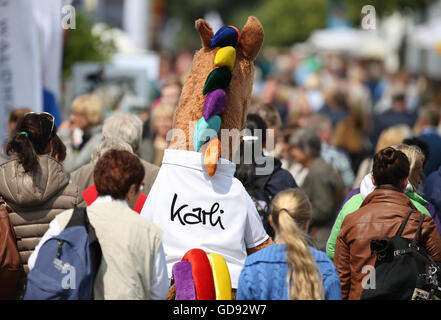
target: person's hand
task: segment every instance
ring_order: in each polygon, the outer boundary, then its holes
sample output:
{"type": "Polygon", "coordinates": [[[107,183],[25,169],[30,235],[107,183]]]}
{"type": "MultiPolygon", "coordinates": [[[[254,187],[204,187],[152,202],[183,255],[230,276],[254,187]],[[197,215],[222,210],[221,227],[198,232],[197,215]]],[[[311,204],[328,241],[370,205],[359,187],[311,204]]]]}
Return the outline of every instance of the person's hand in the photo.
{"type": "Polygon", "coordinates": [[[61,130],[68,129],[73,130],[73,123],[69,120],[65,120],[67,121],[62,122],[59,127],[58,129],[61,130]]]}
{"type": "Polygon", "coordinates": [[[142,121],[144,124],[149,118],[149,113],[146,111],[142,112],[139,116],[139,117],[142,121]]]}
{"type": "Polygon", "coordinates": [[[74,146],[78,146],[82,144],[83,139],[83,135],[84,133],[81,129],[77,128],[74,128],[72,134],[72,139],[74,146]]]}
{"type": "Polygon", "coordinates": [[[169,142],[164,139],[163,139],[160,137],[156,137],[153,144],[154,144],[154,147],[159,150],[165,150],[168,146],[169,142]]]}

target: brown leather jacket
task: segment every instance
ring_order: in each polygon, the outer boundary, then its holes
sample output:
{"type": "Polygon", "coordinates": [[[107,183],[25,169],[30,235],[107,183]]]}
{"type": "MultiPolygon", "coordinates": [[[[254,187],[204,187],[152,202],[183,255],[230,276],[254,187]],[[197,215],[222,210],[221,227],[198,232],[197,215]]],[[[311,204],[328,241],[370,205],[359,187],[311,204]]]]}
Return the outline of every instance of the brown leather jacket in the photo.
{"type": "MultiPolygon", "coordinates": [[[[413,205],[405,194],[392,187],[383,186],[377,189],[366,198],[359,209],[345,218],[336,242],[334,263],[337,269],[341,281],[342,299],[360,299],[363,279],[370,276],[368,269],[363,269],[366,265],[375,266],[375,256],[371,255],[370,244],[371,240],[396,235],[404,219],[412,207],[415,209],[405,227],[402,236],[406,238],[412,239],[416,232],[421,214],[413,205]]],[[[437,261],[441,261],[441,239],[432,217],[424,216],[421,237],[419,244],[423,246],[431,258],[437,261]]]]}

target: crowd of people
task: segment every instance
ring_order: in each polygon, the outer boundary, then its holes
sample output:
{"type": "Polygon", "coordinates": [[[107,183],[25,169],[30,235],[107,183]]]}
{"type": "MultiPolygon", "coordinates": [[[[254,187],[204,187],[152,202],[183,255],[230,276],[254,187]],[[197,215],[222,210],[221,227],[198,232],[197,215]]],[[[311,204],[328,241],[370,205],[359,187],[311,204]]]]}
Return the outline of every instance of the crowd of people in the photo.
{"type": "MultiPolygon", "coordinates": [[[[288,52],[268,56],[264,53],[257,63],[253,93],[246,121],[252,139],[243,138],[233,175],[251,198],[261,220],[247,222],[245,239],[255,245],[244,248],[229,248],[247,255],[245,262],[235,265],[233,290],[237,299],[360,299],[365,266],[376,264],[370,250],[370,241],[396,234],[409,209],[413,210],[403,234],[411,239],[418,228],[421,212],[424,216],[419,243],[433,260],[441,262],[441,84],[403,70],[391,73],[383,69],[380,61],[360,60],[338,55],[310,55],[288,52]],[[270,173],[259,174],[259,166],[269,158],[274,164],[270,173]],[[251,163],[244,162],[244,149],[254,150],[251,163]]],[[[24,270],[16,297],[23,298],[26,288],[26,276],[38,260],[38,252],[44,242],[63,231],[75,207],[86,207],[102,248],[103,259],[94,284],[94,299],[166,299],[172,284],[165,256],[181,257],[185,252],[166,252],[162,242],[162,233],[157,211],[134,215],[132,210],[140,213],[145,202],[148,208],[154,208],[163,194],[153,187],[169,177],[158,177],[160,166],[173,167],[167,134],[172,129],[173,117],[188,69],[181,66],[160,75],[157,99],[140,115],[117,111],[106,117],[105,107],[97,95],[89,93],[76,98],[72,103],[70,117],[57,128],[52,114],[32,112],[28,109],[16,109],[9,117],[9,138],[4,147],[4,159],[0,167],[0,195],[11,209],[9,216],[18,239],[17,244],[24,270]]],[[[236,210],[250,206],[234,196],[236,210]]],[[[177,243],[176,248],[185,247],[184,243],[177,243]]]]}

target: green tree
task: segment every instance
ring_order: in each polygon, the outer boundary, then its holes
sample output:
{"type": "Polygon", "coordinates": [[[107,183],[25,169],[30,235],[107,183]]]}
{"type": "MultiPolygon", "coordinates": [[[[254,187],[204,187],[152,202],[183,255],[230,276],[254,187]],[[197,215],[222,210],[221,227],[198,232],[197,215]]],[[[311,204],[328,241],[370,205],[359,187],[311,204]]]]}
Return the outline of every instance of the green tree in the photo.
{"type": "Polygon", "coordinates": [[[210,11],[215,11],[219,13],[225,25],[235,25],[241,30],[249,15],[256,15],[256,10],[262,0],[186,0],[185,3],[181,0],[167,0],[168,16],[179,19],[182,25],[181,29],[177,38],[176,48],[187,47],[200,48],[200,40],[199,35],[195,32],[194,25],[195,20],[202,18],[210,11]]]}
{"type": "Polygon", "coordinates": [[[108,62],[112,55],[116,50],[113,40],[103,41],[99,36],[92,34],[92,29],[94,22],[92,18],[87,13],[77,10],[76,15],[76,28],[67,31],[63,54],[63,66],[62,70],[63,78],[68,78],[71,74],[73,65],[79,61],[108,62]]]}
{"type": "Polygon", "coordinates": [[[203,18],[208,11],[215,11],[219,12],[225,24],[232,24],[241,29],[248,16],[254,15],[262,22],[265,32],[265,40],[264,45],[280,47],[290,46],[294,43],[305,41],[314,30],[326,27],[326,19],[332,4],[340,4],[346,18],[355,26],[360,26],[362,6],[371,5],[375,7],[377,16],[381,18],[396,11],[405,12],[412,10],[423,10],[437,0],[209,0],[186,0],[184,4],[183,0],[168,0],[168,15],[180,19],[182,27],[177,40],[177,47],[189,47],[198,48],[200,44],[199,36],[194,30],[194,21],[199,18],[203,18]]]}
{"type": "Polygon", "coordinates": [[[261,6],[258,11],[257,16],[262,23],[265,31],[265,44],[273,46],[288,46],[294,43],[306,40],[312,31],[319,28],[324,28],[326,24],[326,0],[310,0],[304,1],[282,0],[263,0],[261,6]]]}
{"type": "Polygon", "coordinates": [[[309,35],[312,30],[325,27],[326,5],[327,0],[216,0],[187,0],[184,5],[181,0],[168,0],[168,15],[180,19],[182,26],[178,39],[177,47],[187,46],[194,47],[200,46],[200,40],[198,36],[194,31],[194,21],[199,18],[203,18],[208,11],[217,11],[222,17],[224,24],[231,24],[236,25],[241,30],[248,16],[255,15],[262,23],[265,30],[265,44],[277,46],[283,46],[290,45],[297,41],[304,41],[309,35]]]}

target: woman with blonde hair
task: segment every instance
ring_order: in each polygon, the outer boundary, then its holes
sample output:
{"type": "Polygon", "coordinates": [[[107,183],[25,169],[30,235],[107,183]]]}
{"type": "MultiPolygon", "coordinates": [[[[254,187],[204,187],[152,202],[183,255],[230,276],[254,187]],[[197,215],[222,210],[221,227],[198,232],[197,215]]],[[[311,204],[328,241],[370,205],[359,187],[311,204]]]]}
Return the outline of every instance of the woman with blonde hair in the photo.
{"type": "Polygon", "coordinates": [[[430,199],[426,195],[422,196],[418,193],[424,175],[423,171],[427,162],[426,156],[421,148],[416,145],[404,143],[402,143],[391,146],[395,149],[403,152],[407,156],[410,163],[410,167],[408,180],[408,184],[405,191],[406,194],[411,200],[420,212],[431,216],[434,221],[440,235],[441,235],[441,222],[439,217],[436,213],[435,207],[426,199],[430,199]]]}
{"type": "Polygon", "coordinates": [[[417,191],[421,182],[422,173],[423,169],[423,165],[425,160],[425,156],[422,150],[418,146],[414,145],[410,145],[401,143],[390,146],[395,149],[403,152],[408,158],[410,163],[409,178],[409,184],[408,189],[414,192],[417,191]]]}
{"type": "Polygon", "coordinates": [[[140,149],[140,156],[145,160],[157,166],[161,166],[164,153],[164,150],[168,147],[169,141],[167,141],[167,133],[172,129],[173,119],[175,108],[173,105],[160,103],[153,111],[150,126],[151,135],[143,140],[140,149]]]}
{"type": "Polygon", "coordinates": [[[288,189],[281,192],[273,199],[270,218],[270,222],[275,231],[276,244],[267,247],[251,255],[247,259],[240,275],[237,296],[237,300],[320,300],[324,299],[331,300],[341,299],[340,281],[334,266],[325,253],[315,249],[309,245],[306,233],[311,216],[311,205],[305,193],[300,189],[288,189]]]}
{"type": "Polygon", "coordinates": [[[104,119],[104,107],[100,98],[94,94],[85,94],[74,99],[72,103],[72,111],[68,121],[63,122],[60,126],[59,135],[66,147],[66,158],[63,164],[67,172],[71,172],[86,164],[90,161],[92,152],[94,147],[102,141],[102,123],[104,119]]]}
{"type": "MultiPolygon", "coordinates": [[[[375,149],[375,154],[381,150],[394,144],[401,143],[404,139],[412,137],[412,130],[408,125],[402,124],[392,126],[382,131],[377,142],[375,149]]],[[[358,169],[355,181],[353,185],[353,189],[359,188],[361,182],[366,175],[367,174],[372,171],[373,160],[373,156],[369,156],[362,161],[358,169]]]]}

